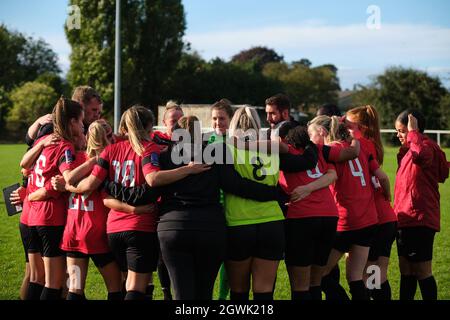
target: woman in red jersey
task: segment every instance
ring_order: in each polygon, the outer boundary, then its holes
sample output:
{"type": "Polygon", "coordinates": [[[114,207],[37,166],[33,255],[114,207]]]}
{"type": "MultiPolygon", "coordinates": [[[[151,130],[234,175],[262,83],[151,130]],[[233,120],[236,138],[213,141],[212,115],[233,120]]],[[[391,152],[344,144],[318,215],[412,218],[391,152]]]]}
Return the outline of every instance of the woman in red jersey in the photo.
{"type": "Polygon", "coordinates": [[[423,300],[437,300],[437,286],[432,271],[433,246],[435,233],[440,231],[440,204],[439,183],[443,183],[448,177],[449,171],[445,155],[438,145],[432,140],[423,134],[425,129],[425,118],[419,111],[407,110],[398,115],[395,125],[397,136],[402,144],[397,156],[398,164],[394,193],[394,209],[398,219],[398,225],[397,244],[401,277],[400,288],[400,300],[413,300],[416,292],[418,281],[423,300]]]}
{"type": "MultiPolygon", "coordinates": [[[[109,300],[118,300],[122,299],[121,284],[121,274],[109,247],[106,232],[106,224],[108,211],[103,204],[103,194],[96,190],[92,193],[78,194],[72,193],[69,198],[67,213],[67,220],[60,248],[66,252],[68,269],[70,280],[69,292],[66,300],[85,300],[84,293],[85,285],[89,262],[89,258],[91,258],[103,277],[107,287],[109,300]]],[[[77,168],[73,170],[74,181],[77,182],[90,173],[95,163],[96,158],[106,146],[112,142],[112,128],[103,120],[97,120],[89,126],[87,138],[87,152],[81,150],[77,152],[74,163],[77,168]]]]}
{"type": "MultiPolygon", "coordinates": [[[[63,232],[66,218],[67,197],[62,196],[42,201],[31,201],[28,220],[28,224],[31,229],[31,241],[34,245],[29,249],[31,273],[38,272],[39,265],[34,263],[36,255],[42,254],[44,258],[45,278],[45,286],[42,290],[41,284],[30,281],[28,293],[28,298],[35,300],[41,291],[41,300],[55,300],[60,299],[65,272],[65,260],[62,252],[59,247],[63,232]]],[[[73,168],[74,144],[76,137],[83,136],[83,109],[76,101],[61,98],[54,108],[53,113],[54,129],[55,133],[60,139],[59,143],[44,147],[37,160],[31,175],[30,181],[26,193],[30,194],[45,186],[52,177],[58,174],[68,177],[73,168]]]]}
{"type": "MultiPolygon", "coordinates": [[[[154,121],[154,117],[151,111],[141,106],[133,106],[123,114],[120,126],[126,135],[127,139],[112,145],[107,146],[100,155],[98,162],[90,176],[81,181],[76,188],[68,188],[73,192],[82,193],[95,191],[107,177],[112,181],[118,182],[127,187],[131,187],[145,183],[147,176],[159,176],[161,183],[170,183],[193,173],[198,169],[203,170],[203,166],[188,166],[160,174],[158,161],[160,149],[156,144],[151,141],[150,136],[154,121]]],[[[139,300],[144,299],[147,285],[150,279],[151,272],[155,271],[158,258],[158,241],[156,231],[157,216],[155,210],[144,214],[131,214],[112,209],[108,215],[107,232],[110,246],[122,271],[128,272],[126,286],[126,300],[139,300]]]]}
{"type": "MultiPolygon", "coordinates": [[[[346,252],[350,253],[347,260],[346,274],[353,300],[363,300],[368,299],[363,279],[363,275],[368,256],[369,250],[378,220],[374,199],[374,193],[370,183],[370,174],[377,176],[385,191],[386,197],[390,198],[389,182],[387,176],[380,170],[376,159],[361,148],[359,155],[356,159],[343,162],[336,162],[336,168],[339,180],[331,188],[338,208],[339,218],[335,242],[329,258],[325,274],[328,274],[346,252]]],[[[348,130],[338,117],[321,116],[321,118],[312,121],[312,125],[321,125],[328,130],[327,142],[332,148],[329,153],[328,160],[336,159],[335,153],[339,150],[350,146],[347,141],[350,137],[348,130]]],[[[330,294],[330,299],[346,299],[342,287],[336,284],[329,284],[330,294]]]]}
{"type": "MultiPolygon", "coordinates": [[[[334,199],[328,186],[333,183],[337,178],[334,166],[325,160],[324,154],[326,146],[318,145],[318,162],[314,170],[292,173],[281,172],[279,183],[287,194],[292,194],[291,201],[288,208],[285,224],[286,228],[286,252],[285,259],[291,285],[292,300],[321,300],[322,296],[321,289],[322,276],[333,244],[338,220],[338,213],[334,199]]],[[[286,141],[289,145],[289,152],[295,154],[302,153],[305,146],[309,143],[310,139],[306,127],[298,126],[288,131],[286,141]]]]}
{"type": "MultiPolygon", "coordinates": [[[[375,189],[375,204],[377,209],[378,219],[378,228],[370,250],[366,269],[372,266],[378,266],[380,270],[380,283],[378,288],[370,288],[371,284],[367,284],[373,300],[391,300],[391,288],[387,278],[387,274],[391,249],[396,235],[396,230],[397,218],[391,206],[390,201],[386,200],[379,182],[377,178],[372,176],[372,184],[375,189]]],[[[384,153],[381,138],[378,113],[373,106],[368,105],[349,110],[346,114],[346,123],[350,131],[356,129],[361,131],[362,137],[360,138],[361,148],[376,158],[379,164],[383,164],[384,153]]],[[[365,275],[372,273],[366,272],[365,275]]]]}

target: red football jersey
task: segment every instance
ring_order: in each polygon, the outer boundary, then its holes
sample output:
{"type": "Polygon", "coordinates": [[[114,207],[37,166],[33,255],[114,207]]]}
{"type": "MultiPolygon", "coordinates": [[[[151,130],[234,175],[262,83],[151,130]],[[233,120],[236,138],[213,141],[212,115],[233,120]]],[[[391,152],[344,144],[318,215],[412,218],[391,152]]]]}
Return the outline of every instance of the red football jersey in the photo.
{"type": "MultiPolygon", "coordinates": [[[[332,194],[329,187],[317,190],[304,199],[290,204],[286,218],[293,219],[315,217],[337,217],[338,213],[336,205],[332,194]]],[[[310,170],[294,173],[288,173],[280,172],[280,178],[279,182],[284,191],[288,194],[291,194],[296,187],[306,185],[318,179],[330,169],[336,170],[333,164],[327,163],[323,155],[323,145],[317,145],[319,154],[317,166],[314,170],[310,170]]],[[[289,152],[293,154],[301,154],[304,150],[299,150],[289,146],[289,152]]]]}
{"type": "MultiPolygon", "coordinates": [[[[366,154],[362,147],[359,156],[355,159],[346,162],[336,163],[336,167],[338,178],[334,186],[330,186],[339,212],[338,231],[348,231],[361,229],[378,223],[377,212],[374,199],[374,190],[371,184],[371,174],[379,168],[377,161],[370,155],[366,154]]],[[[341,149],[349,147],[349,142],[332,142],[333,150],[341,149]]]]}
{"type": "Polygon", "coordinates": [[[23,202],[22,207],[22,212],[20,216],[20,223],[25,224],[23,225],[28,225],[28,220],[30,207],[28,199],[28,197],[26,196],[23,202]]]}
{"type": "MultiPolygon", "coordinates": [[[[68,201],[67,220],[65,227],[61,245],[61,249],[67,251],[74,251],[86,254],[98,254],[110,252],[106,231],[106,224],[109,210],[104,206],[102,193],[96,190],[90,194],[71,194],[68,201]]],[[[87,154],[83,152],[78,152],[74,163],[77,167],[88,160],[87,154]]]]}
{"type": "MultiPolygon", "coordinates": [[[[396,215],[389,201],[386,200],[384,196],[383,190],[377,177],[373,176],[371,178],[373,187],[375,188],[375,204],[377,209],[378,219],[378,224],[383,224],[397,221],[396,215]]],[[[360,145],[364,152],[373,156],[373,158],[377,159],[377,152],[374,143],[368,139],[363,137],[358,141],[360,141],[360,145]]]]}
{"type": "Polygon", "coordinates": [[[394,193],[394,209],[398,218],[398,225],[400,228],[409,227],[427,227],[440,232],[440,203],[439,182],[445,180],[446,174],[442,176],[441,166],[445,164],[440,156],[441,150],[435,141],[416,131],[410,131],[407,137],[408,147],[401,147],[397,156],[398,164],[394,193]]]}
{"type": "MultiPolygon", "coordinates": [[[[45,147],[37,160],[31,173],[32,177],[29,179],[29,183],[27,189],[27,194],[30,194],[45,186],[47,190],[53,176],[60,175],[67,170],[72,170],[74,167],[73,163],[75,151],[73,146],[69,141],[61,140],[58,144],[45,147]]],[[[28,226],[61,226],[65,225],[67,208],[67,197],[65,195],[55,198],[51,198],[44,201],[36,201],[30,202],[30,208],[28,222],[28,226]]]]}
{"type": "MultiPolygon", "coordinates": [[[[145,151],[142,157],[134,152],[129,140],[119,142],[115,144],[107,146],[101,154],[98,162],[94,167],[92,174],[101,180],[107,178],[128,187],[132,187],[146,183],[145,178],[148,173],[159,170],[159,157],[160,149],[154,142],[144,142],[145,151]]],[[[111,210],[108,216],[107,227],[107,233],[112,233],[128,231],[134,231],[155,232],[157,219],[155,211],[139,215],[126,213],[114,210],[111,210]]]]}

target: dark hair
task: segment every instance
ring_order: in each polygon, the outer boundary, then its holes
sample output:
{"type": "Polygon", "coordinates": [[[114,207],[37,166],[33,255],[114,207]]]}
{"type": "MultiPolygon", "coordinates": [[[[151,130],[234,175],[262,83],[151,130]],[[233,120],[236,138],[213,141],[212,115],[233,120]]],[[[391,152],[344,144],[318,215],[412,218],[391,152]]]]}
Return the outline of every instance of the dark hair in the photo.
{"type": "Polygon", "coordinates": [[[310,142],[310,138],[306,127],[302,126],[297,126],[290,130],[286,137],[286,141],[290,144],[297,148],[302,148],[304,149],[310,142]]]}
{"type": "Polygon", "coordinates": [[[316,115],[318,116],[323,115],[330,116],[342,116],[342,114],[339,108],[339,107],[334,104],[325,104],[318,108],[317,113],[316,115]]]}
{"type": "Polygon", "coordinates": [[[81,106],[78,102],[72,100],[66,99],[62,96],[58,101],[53,109],[52,115],[54,127],[54,132],[59,136],[64,139],[69,141],[74,142],[74,137],[70,129],[70,123],[71,119],[78,119],[82,114],[83,110],[81,106]]]}
{"type": "Polygon", "coordinates": [[[233,110],[231,106],[232,103],[227,99],[225,98],[222,99],[214,103],[211,108],[211,111],[216,110],[222,110],[225,112],[226,112],[230,119],[233,117],[233,110]]]}
{"type": "Polygon", "coordinates": [[[281,114],[284,110],[288,110],[289,111],[291,107],[291,103],[289,97],[283,94],[278,94],[276,95],[271,97],[267,99],[266,98],[265,104],[267,105],[276,106],[278,110],[281,114]]]}
{"type": "Polygon", "coordinates": [[[426,124],[426,120],[424,116],[420,111],[413,109],[407,109],[398,115],[396,121],[399,122],[405,126],[409,125],[408,124],[409,118],[408,120],[408,115],[411,114],[416,118],[418,122],[418,127],[421,134],[425,131],[426,124]]]}
{"type": "Polygon", "coordinates": [[[298,126],[300,126],[300,124],[298,121],[292,120],[293,121],[288,121],[282,124],[280,128],[279,129],[279,136],[283,139],[285,139],[289,132],[291,130],[298,126]]]}

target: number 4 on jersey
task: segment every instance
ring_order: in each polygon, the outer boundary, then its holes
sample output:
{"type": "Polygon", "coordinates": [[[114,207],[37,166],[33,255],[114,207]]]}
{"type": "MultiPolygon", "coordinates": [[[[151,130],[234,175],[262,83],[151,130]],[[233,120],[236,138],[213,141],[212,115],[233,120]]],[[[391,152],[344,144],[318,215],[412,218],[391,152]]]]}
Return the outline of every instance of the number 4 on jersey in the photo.
{"type": "Polygon", "coordinates": [[[356,158],[356,159],[348,161],[352,174],[355,177],[359,177],[361,182],[361,184],[364,188],[366,186],[366,182],[362,168],[362,167],[358,158],[356,158]],[[356,168],[357,166],[358,172],[355,168],[353,161],[356,163],[356,168]]]}

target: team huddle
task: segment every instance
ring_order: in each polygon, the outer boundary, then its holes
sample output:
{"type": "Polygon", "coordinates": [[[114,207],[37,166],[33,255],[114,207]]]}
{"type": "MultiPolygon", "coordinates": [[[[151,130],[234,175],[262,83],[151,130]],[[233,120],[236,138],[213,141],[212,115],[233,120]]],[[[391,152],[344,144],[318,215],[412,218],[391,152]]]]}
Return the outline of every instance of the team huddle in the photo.
{"type": "Polygon", "coordinates": [[[413,300],[419,285],[424,300],[437,300],[437,286],[432,271],[434,234],[440,230],[440,198],[438,185],[447,179],[449,171],[445,155],[438,145],[424,134],[426,120],[420,112],[405,109],[397,118],[395,126],[400,143],[393,207],[389,179],[381,167],[384,161],[377,110],[369,105],[348,110],[344,116],[335,108],[327,104],[318,110],[318,115],[304,127],[290,118],[290,99],[281,93],[265,100],[269,131],[262,135],[260,115],[249,105],[233,111],[230,101],[223,99],[211,105],[212,132],[204,133],[198,130],[199,119],[193,115],[184,116],[182,108],[174,102],[167,103],[162,119],[166,132],[154,131],[155,117],[149,109],[136,105],[129,108],[122,115],[117,136],[106,121],[100,118],[103,103],[94,88],[83,86],[75,89],[72,99],[59,98],[51,115],[41,116],[28,130],[26,140],[30,147],[20,163],[24,180],[23,185],[10,196],[14,204],[23,203],[20,230],[26,257],[26,270],[20,297],[26,300],[83,300],[90,258],[102,275],[110,300],[151,300],[153,292],[153,272],[158,272],[165,300],[189,300],[212,300],[215,281],[219,276],[219,299],[249,300],[251,290],[254,300],[273,300],[279,264],[284,259],[288,271],[292,300],[321,300],[323,292],[327,300],[392,300],[391,288],[387,277],[392,244],[397,240],[400,274],[400,300],[413,300]],[[340,283],[338,262],[344,255],[350,297],[340,283]],[[369,285],[368,277],[374,265],[379,271],[377,286],[369,285]]]}

